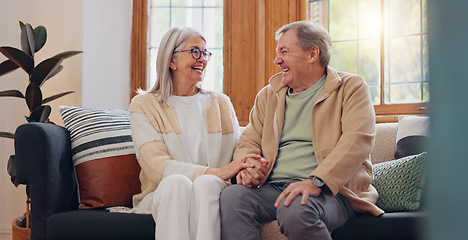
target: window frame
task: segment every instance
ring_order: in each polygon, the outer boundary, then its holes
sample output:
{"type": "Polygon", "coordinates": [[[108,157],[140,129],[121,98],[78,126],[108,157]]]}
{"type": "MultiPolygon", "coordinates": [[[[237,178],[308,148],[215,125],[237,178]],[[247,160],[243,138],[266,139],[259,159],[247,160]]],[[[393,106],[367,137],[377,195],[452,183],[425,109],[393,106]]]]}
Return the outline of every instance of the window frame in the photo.
{"type": "Polygon", "coordinates": [[[147,32],[148,24],[149,0],[133,0],[132,32],[131,33],[130,66],[130,100],[137,94],[137,89],[146,89],[147,85],[147,66],[149,63],[147,59],[148,43],[148,39],[147,32]]]}

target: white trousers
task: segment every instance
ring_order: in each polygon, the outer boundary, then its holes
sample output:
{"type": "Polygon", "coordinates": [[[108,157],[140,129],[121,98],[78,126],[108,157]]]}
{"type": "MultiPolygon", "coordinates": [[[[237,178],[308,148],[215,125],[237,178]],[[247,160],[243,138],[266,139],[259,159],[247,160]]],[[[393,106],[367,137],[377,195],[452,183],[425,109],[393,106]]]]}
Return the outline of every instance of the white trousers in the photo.
{"type": "Polygon", "coordinates": [[[204,175],[199,177],[193,182],[185,176],[177,174],[173,174],[163,179],[154,193],[152,209],[152,214],[156,224],[155,236],[156,240],[221,240],[219,201],[220,193],[227,185],[223,180],[216,176],[212,175],[204,175]]]}

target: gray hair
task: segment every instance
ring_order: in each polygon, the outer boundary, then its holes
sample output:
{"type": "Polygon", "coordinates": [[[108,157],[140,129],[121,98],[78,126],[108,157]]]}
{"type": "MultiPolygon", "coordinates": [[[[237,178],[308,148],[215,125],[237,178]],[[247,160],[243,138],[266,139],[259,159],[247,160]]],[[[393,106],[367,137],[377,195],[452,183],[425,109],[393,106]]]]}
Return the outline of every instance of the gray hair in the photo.
{"type": "Polygon", "coordinates": [[[161,101],[164,103],[166,102],[168,97],[173,94],[173,83],[172,70],[169,66],[174,52],[183,49],[183,44],[189,37],[193,36],[197,36],[202,38],[206,42],[205,38],[203,36],[200,32],[195,29],[187,27],[173,27],[166,32],[162,39],[160,43],[156,60],[156,82],[152,88],[146,92],[152,93],[156,93],[161,101]]]}
{"type": "Polygon", "coordinates": [[[317,46],[320,51],[320,62],[323,67],[327,67],[331,58],[332,46],[331,38],[328,32],[322,25],[314,23],[310,21],[298,21],[283,26],[275,32],[275,39],[279,40],[282,35],[286,32],[290,30],[297,29],[297,35],[298,43],[304,51],[308,50],[313,47],[317,46]]]}

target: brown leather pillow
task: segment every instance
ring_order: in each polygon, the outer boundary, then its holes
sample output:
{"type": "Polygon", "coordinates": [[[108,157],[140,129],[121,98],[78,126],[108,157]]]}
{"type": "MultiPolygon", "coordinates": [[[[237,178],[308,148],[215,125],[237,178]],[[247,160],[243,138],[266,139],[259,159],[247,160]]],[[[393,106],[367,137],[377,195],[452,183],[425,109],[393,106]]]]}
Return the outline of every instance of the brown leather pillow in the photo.
{"type": "Polygon", "coordinates": [[[75,167],[79,184],[80,202],[81,202],[80,209],[88,209],[105,207],[110,206],[124,206],[131,207],[133,195],[141,192],[141,185],[139,180],[140,166],[137,161],[134,153],[129,155],[117,156],[88,161],[80,164],[75,167]]]}
{"type": "Polygon", "coordinates": [[[123,206],[132,207],[132,195],[142,192],[139,179],[140,167],[136,158],[132,138],[128,111],[116,109],[95,109],[76,107],[65,107],[61,106],[60,111],[65,127],[69,130],[71,139],[72,157],[76,172],[78,182],[80,199],[80,209],[87,209],[108,207],[115,206],[123,206]]]}

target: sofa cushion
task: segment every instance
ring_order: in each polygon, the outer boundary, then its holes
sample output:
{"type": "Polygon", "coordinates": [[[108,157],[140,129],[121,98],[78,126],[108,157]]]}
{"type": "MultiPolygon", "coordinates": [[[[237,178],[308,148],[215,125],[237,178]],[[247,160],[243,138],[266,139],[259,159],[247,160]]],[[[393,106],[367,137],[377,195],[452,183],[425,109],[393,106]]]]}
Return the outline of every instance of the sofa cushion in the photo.
{"type": "Polygon", "coordinates": [[[399,123],[397,135],[396,140],[395,159],[417,154],[427,151],[426,143],[429,133],[429,123],[430,119],[426,116],[400,116],[399,119],[399,123]]]}
{"type": "Polygon", "coordinates": [[[332,236],[333,240],[411,240],[423,239],[422,234],[423,224],[426,214],[423,212],[415,211],[417,212],[404,212],[386,213],[380,216],[362,215],[348,221],[346,224],[332,232],[332,236]]]}
{"type": "Polygon", "coordinates": [[[96,239],[96,240],[109,239],[115,240],[120,239],[127,240],[129,239],[154,240],[155,224],[151,214],[139,214],[113,213],[103,210],[76,210],[54,214],[47,219],[47,239],[64,240],[62,239],[73,240],[73,239],[80,240],[85,239],[89,240],[96,239]]]}
{"type": "Polygon", "coordinates": [[[395,159],[394,158],[396,142],[396,137],[398,129],[398,123],[380,123],[376,125],[376,129],[375,144],[373,149],[371,153],[371,157],[372,163],[379,163],[395,159]]]}
{"type": "Polygon", "coordinates": [[[373,185],[377,190],[379,194],[377,205],[386,212],[405,211],[413,211],[419,209],[425,184],[426,158],[427,153],[423,151],[423,153],[373,165],[374,180],[373,185]]]}
{"type": "Polygon", "coordinates": [[[132,206],[132,196],[141,191],[139,177],[140,167],[136,159],[135,152],[133,147],[128,110],[108,109],[90,109],[88,108],[61,106],[60,111],[65,127],[70,132],[72,152],[72,157],[76,172],[79,187],[80,205],[80,209],[98,208],[112,206],[132,206]]]}

